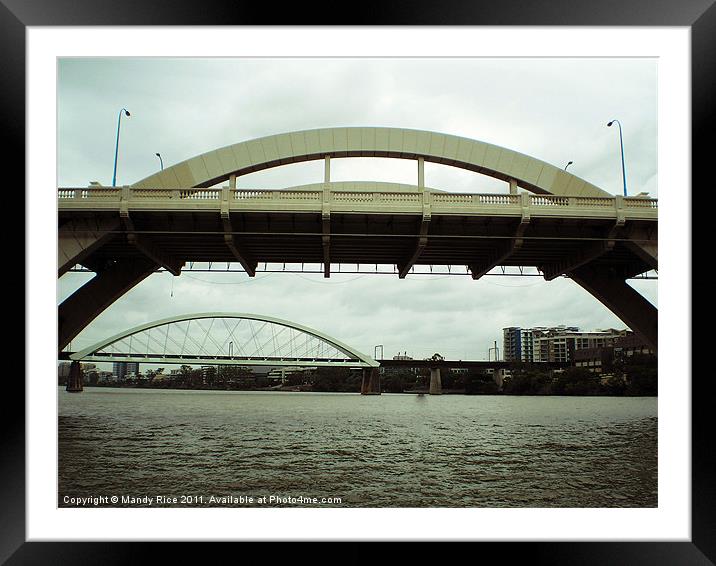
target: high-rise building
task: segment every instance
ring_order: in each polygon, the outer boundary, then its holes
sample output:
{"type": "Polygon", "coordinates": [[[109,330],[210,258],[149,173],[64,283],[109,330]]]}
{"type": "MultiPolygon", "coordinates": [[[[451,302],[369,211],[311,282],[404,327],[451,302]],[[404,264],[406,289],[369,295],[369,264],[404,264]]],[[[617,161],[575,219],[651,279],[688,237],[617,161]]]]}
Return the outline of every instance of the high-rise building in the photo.
{"type": "Polygon", "coordinates": [[[617,338],[624,336],[627,331],[623,330],[598,330],[590,332],[580,332],[576,329],[568,328],[562,331],[552,332],[539,335],[535,333],[534,338],[534,362],[568,362],[574,360],[574,351],[590,348],[600,348],[612,346],[617,338]]]}
{"type": "Polygon", "coordinates": [[[541,362],[567,362],[573,360],[573,354],[575,350],[587,348],[598,348],[612,345],[616,338],[626,335],[628,331],[612,329],[589,332],[580,332],[579,327],[561,325],[552,327],[537,327],[529,328],[511,327],[503,328],[503,349],[504,361],[541,362]]]}
{"type": "Polygon", "coordinates": [[[115,377],[117,381],[123,381],[127,375],[131,373],[135,375],[135,376],[139,374],[139,362],[113,362],[113,368],[112,372],[115,377]]]}
{"type": "Polygon", "coordinates": [[[533,330],[516,327],[503,328],[503,359],[506,361],[516,361],[529,362],[533,361],[533,330]]]}

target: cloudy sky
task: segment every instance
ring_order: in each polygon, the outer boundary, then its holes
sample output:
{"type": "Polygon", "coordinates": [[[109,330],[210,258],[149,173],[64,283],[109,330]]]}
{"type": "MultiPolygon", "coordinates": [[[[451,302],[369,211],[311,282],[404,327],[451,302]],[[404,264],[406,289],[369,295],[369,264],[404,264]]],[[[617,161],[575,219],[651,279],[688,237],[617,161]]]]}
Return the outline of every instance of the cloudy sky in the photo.
{"type": "MultiPolygon", "coordinates": [[[[159,170],[159,151],[165,167],[210,150],[248,139],[296,130],[344,126],[385,126],[430,130],[477,139],[519,151],[561,167],[573,160],[568,170],[615,195],[623,192],[618,129],[605,124],[616,117],[623,125],[628,192],[657,195],[657,65],[654,59],[545,58],[377,59],[344,58],[278,59],[123,59],[83,58],[58,61],[58,187],[85,187],[91,180],[111,185],[118,111],[124,106],[132,115],[122,119],[117,185],[130,184],[159,170]]],[[[475,282],[469,276],[415,275],[399,281],[398,276],[361,274],[331,275],[261,273],[252,279],[241,273],[186,272],[176,278],[167,273],[153,274],[105,311],[71,343],[74,351],[135,325],[178,314],[209,311],[251,312],[286,319],[321,330],[370,355],[382,343],[387,358],[402,351],[419,358],[438,352],[455,359],[485,359],[494,339],[500,342],[503,326],[575,325],[585,330],[625,326],[620,320],[580,287],[564,277],[548,283],[539,277],[486,276],[475,282]]],[[[416,183],[416,163],[402,160],[357,158],[331,160],[332,181],[368,180],[416,183]]],[[[507,184],[478,174],[426,162],[426,186],[454,192],[507,192],[507,184]]],[[[322,181],[323,162],[308,162],[247,175],[238,180],[238,187],[278,188],[322,181]]],[[[89,279],[90,274],[68,273],[58,281],[58,304],[89,279]]],[[[631,281],[632,286],[657,305],[657,281],[631,281]]]]}

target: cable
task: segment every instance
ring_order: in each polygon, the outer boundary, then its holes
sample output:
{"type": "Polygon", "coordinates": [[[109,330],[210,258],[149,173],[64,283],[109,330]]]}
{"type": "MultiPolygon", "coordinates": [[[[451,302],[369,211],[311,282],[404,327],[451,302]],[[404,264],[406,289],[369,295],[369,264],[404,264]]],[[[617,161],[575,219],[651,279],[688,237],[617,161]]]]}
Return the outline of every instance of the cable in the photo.
{"type": "MultiPolygon", "coordinates": [[[[209,281],[189,275],[186,272],[182,275],[188,278],[194,280],[208,284],[231,285],[237,285],[250,283],[265,279],[272,274],[268,273],[262,277],[255,277],[245,281],[233,282],[223,282],[209,281]]],[[[219,271],[214,273],[220,273],[219,271]]]]}
{"type": "MultiPolygon", "coordinates": [[[[316,280],[304,277],[297,273],[293,273],[290,275],[294,275],[299,278],[309,282],[320,284],[329,285],[333,285],[342,284],[354,281],[362,278],[366,275],[370,275],[368,273],[362,274],[356,277],[343,281],[324,281],[316,280]]],[[[331,275],[340,275],[340,272],[335,272],[331,275]]]]}
{"type": "Polygon", "coordinates": [[[487,280],[485,282],[488,284],[502,287],[513,288],[532,287],[540,284],[545,282],[547,281],[538,281],[534,283],[523,285],[507,285],[496,283],[491,282],[487,280]]]}

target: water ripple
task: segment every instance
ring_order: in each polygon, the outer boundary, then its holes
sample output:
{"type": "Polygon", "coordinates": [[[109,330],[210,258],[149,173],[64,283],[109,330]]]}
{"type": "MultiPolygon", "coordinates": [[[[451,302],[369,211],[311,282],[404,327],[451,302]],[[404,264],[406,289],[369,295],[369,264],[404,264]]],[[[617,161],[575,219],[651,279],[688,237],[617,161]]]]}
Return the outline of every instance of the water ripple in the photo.
{"type": "Polygon", "coordinates": [[[419,404],[411,395],[387,395],[368,399],[352,394],[309,394],[217,392],[206,394],[173,391],[89,388],[79,395],[59,392],[59,496],[69,496],[185,494],[223,496],[341,497],[343,507],[657,507],[657,403],[655,398],[608,398],[448,396],[422,398],[419,404]]]}

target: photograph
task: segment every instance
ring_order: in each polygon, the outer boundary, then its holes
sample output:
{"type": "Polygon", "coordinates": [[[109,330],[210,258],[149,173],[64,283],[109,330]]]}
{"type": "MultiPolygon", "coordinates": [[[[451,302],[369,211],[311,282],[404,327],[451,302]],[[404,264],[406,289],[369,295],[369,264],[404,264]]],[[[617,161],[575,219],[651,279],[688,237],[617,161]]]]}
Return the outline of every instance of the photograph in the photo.
{"type": "Polygon", "coordinates": [[[655,509],[659,506],[658,267],[659,176],[658,61],[657,57],[60,57],[56,60],[57,158],[57,507],[62,508],[607,508],[655,509]]]}
{"type": "MultiPolygon", "coordinates": [[[[113,564],[202,559],[211,551],[265,550],[277,562],[309,551],[319,561],[365,562],[396,543],[469,542],[488,558],[538,564],[709,564],[715,554],[708,380],[692,363],[691,234],[692,186],[707,186],[709,114],[716,10],[694,1],[656,8],[630,0],[619,6],[493,6],[479,16],[473,4],[410,13],[385,3],[367,25],[257,24],[205,5],[140,6],[9,0],[4,49],[8,163],[19,162],[26,203],[26,342],[24,380],[7,379],[4,433],[0,563],[113,564]]],[[[446,560],[466,545],[398,544],[421,561],[446,560]]]]}

